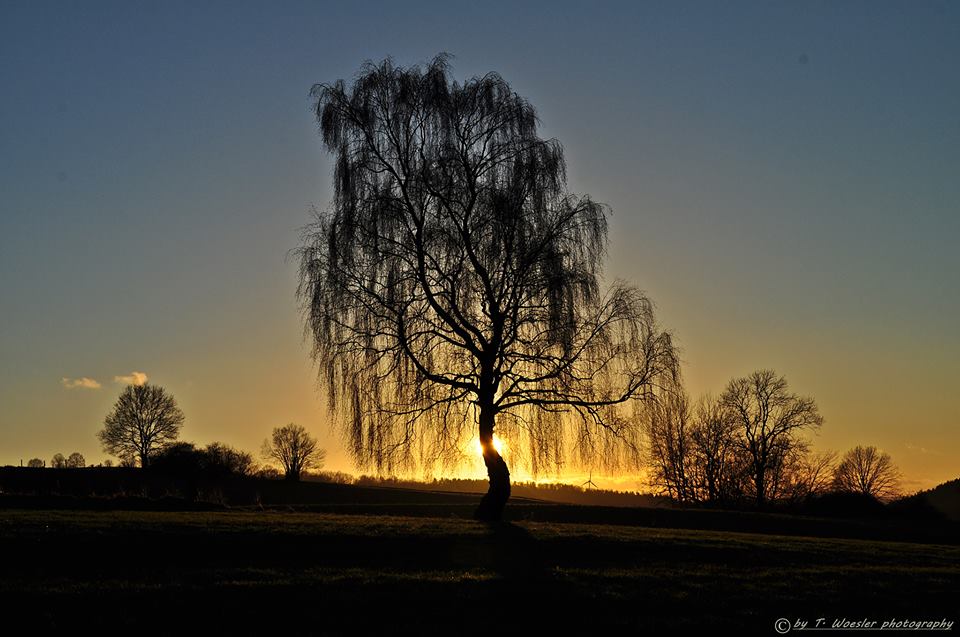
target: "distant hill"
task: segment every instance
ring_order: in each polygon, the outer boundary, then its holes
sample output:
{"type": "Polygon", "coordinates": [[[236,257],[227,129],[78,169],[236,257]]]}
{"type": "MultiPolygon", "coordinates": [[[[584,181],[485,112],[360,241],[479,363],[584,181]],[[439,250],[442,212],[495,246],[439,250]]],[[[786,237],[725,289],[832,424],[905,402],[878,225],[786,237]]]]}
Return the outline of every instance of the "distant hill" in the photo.
{"type": "Polygon", "coordinates": [[[931,489],[919,492],[913,495],[899,500],[891,504],[891,508],[908,513],[941,516],[954,521],[960,521],[960,477],[939,485],[931,489]]]}

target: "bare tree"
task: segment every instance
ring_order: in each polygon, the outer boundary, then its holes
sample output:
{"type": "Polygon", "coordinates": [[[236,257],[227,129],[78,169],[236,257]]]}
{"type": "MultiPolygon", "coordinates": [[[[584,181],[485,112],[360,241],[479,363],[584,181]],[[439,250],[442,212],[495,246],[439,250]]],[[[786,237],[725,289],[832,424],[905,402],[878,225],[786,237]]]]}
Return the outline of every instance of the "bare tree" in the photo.
{"type": "Polygon", "coordinates": [[[82,468],[86,466],[84,456],[78,452],[73,452],[66,460],[66,467],[71,468],[82,468]]]}
{"type": "Polygon", "coordinates": [[[901,475],[888,453],[882,452],[873,446],[857,446],[846,453],[835,470],[833,484],[837,491],[867,495],[881,500],[892,498],[899,494],[900,489],[901,475]]]}
{"type": "Polygon", "coordinates": [[[51,468],[66,468],[66,458],[60,453],[56,453],[51,460],[51,468]]]}
{"type": "Polygon", "coordinates": [[[784,495],[788,500],[799,501],[827,492],[830,488],[837,457],[837,452],[812,452],[804,449],[804,453],[798,455],[790,465],[784,495]]]}
{"type": "Polygon", "coordinates": [[[28,461],[27,466],[31,468],[41,468],[45,466],[44,461],[38,458],[33,458],[28,461]]]}
{"type": "Polygon", "coordinates": [[[316,439],[310,436],[304,427],[291,423],[282,427],[278,427],[273,430],[271,441],[264,441],[262,453],[264,458],[277,461],[283,468],[286,480],[299,480],[304,470],[311,468],[322,468],[327,451],[318,448],[316,439]]]}
{"type": "Polygon", "coordinates": [[[771,370],[759,370],[746,377],[731,380],[721,398],[724,407],[730,410],[739,431],[743,447],[748,456],[756,504],[762,507],[777,494],[782,484],[782,469],[794,447],[803,442],[797,437],[802,431],[821,427],[823,420],[812,398],[798,396],[788,392],[786,380],[771,370]]]}
{"type": "Polygon", "coordinates": [[[172,396],[161,387],[148,383],[140,385],[130,385],[125,388],[104,421],[104,429],[97,433],[105,452],[121,458],[121,466],[129,466],[133,458],[139,459],[141,467],[148,467],[151,455],[177,439],[185,417],[172,396]]]}
{"type": "Polygon", "coordinates": [[[710,395],[705,395],[699,399],[694,410],[693,425],[690,433],[693,464],[697,471],[699,487],[702,493],[700,499],[711,502],[733,501],[739,499],[743,494],[744,457],[737,439],[737,424],[730,411],[723,406],[722,402],[710,395]]]}
{"type": "Polygon", "coordinates": [[[462,83],[453,81],[444,55],[424,67],[401,68],[388,61],[364,66],[350,89],[342,81],[314,86],[315,111],[325,147],[336,156],[334,202],[306,229],[300,255],[299,297],[318,370],[336,421],[341,425],[358,466],[383,470],[459,462],[471,431],[477,431],[490,486],[475,516],[498,520],[510,493],[509,469],[494,444],[494,434],[510,440],[513,457],[527,460],[534,474],[567,461],[609,467],[640,464],[641,423],[634,408],[674,374],[678,363],[669,336],[657,327],[651,301],[634,288],[618,282],[605,294],[600,287],[600,270],[606,247],[606,209],[592,199],[567,193],[563,150],[557,141],[538,138],[535,109],[494,72],[462,83]]]}
{"type": "Polygon", "coordinates": [[[652,402],[647,416],[648,455],[650,470],[649,478],[652,486],[655,490],[681,502],[689,502],[701,499],[695,479],[696,471],[694,465],[691,416],[688,396],[681,388],[669,393],[661,400],[652,402]]]}

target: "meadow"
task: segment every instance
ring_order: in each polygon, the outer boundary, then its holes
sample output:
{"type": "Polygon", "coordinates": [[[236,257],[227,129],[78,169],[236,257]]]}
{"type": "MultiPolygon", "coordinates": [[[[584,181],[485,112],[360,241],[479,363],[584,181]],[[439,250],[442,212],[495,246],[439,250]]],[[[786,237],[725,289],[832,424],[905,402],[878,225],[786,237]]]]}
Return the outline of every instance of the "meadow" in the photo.
{"type": "Polygon", "coordinates": [[[727,627],[748,634],[772,634],[777,618],[872,618],[955,619],[956,597],[960,587],[960,548],[956,544],[884,541],[865,539],[527,520],[488,525],[448,514],[444,517],[267,510],[170,511],[46,510],[0,507],[0,596],[4,623],[47,632],[77,629],[158,634],[266,634],[280,630],[296,634],[449,634],[558,632],[591,634],[689,629],[711,633],[727,627]]]}

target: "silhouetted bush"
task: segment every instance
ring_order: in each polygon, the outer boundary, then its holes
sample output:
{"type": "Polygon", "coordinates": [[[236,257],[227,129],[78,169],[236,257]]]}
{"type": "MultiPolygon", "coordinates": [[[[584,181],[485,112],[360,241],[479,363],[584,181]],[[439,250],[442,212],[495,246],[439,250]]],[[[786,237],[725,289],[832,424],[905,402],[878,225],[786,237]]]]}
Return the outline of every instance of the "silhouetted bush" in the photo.
{"type": "Polygon", "coordinates": [[[251,475],[253,471],[253,459],[251,454],[240,451],[226,444],[215,442],[202,449],[189,442],[179,442],[167,446],[150,458],[150,467],[152,471],[173,476],[192,477],[203,475],[211,477],[234,475],[245,476],[251,475]]]}

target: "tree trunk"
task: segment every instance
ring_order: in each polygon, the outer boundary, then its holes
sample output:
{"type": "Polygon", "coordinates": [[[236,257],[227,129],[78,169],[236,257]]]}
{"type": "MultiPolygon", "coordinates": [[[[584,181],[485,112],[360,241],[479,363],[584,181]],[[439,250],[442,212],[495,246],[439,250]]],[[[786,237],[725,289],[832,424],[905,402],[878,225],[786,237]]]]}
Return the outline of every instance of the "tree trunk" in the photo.
{"type": "Polygon", "coordinates": [[[493,443],[493,436],[495,420],[495,413],[491,407],[481,407],[480,411],[479,436],[484,462],[487,469],[489,481],[488,491],[483,497],[474,515],[475,519],[485,521],[497,521],[501,519],[504,507],[510,496],[510,476],[506,463],[497,451],[493,443]]]}
{"type": "Polygon", "coordinates": [[[756,506],[760,509],[764,508],[766,501],[766,496],[765,492],[766,486],[764,478],[761,471],[755,478],[756,500],[756,506]]]}

